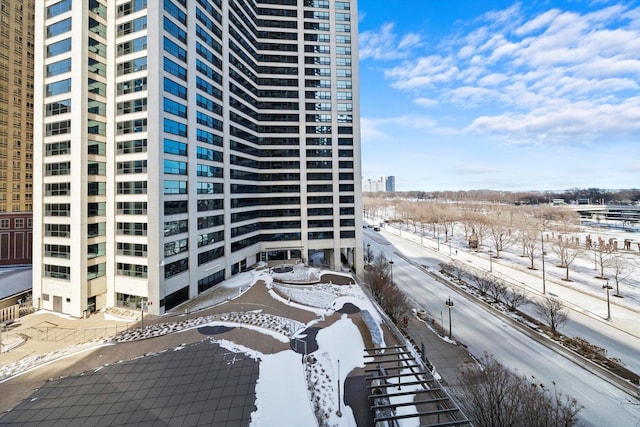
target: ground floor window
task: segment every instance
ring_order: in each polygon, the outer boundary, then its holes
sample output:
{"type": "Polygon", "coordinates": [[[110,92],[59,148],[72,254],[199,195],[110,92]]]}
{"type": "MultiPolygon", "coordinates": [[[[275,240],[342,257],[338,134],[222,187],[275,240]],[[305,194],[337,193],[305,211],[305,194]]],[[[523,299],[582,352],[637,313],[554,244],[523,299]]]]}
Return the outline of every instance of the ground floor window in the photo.
{"type": "Polygon", "coordinates": [[[116,293],[116,306],[130,309],[139,310],[144,308],[146,311],[148,298],[140,296],[120,293],[116,293]]]}

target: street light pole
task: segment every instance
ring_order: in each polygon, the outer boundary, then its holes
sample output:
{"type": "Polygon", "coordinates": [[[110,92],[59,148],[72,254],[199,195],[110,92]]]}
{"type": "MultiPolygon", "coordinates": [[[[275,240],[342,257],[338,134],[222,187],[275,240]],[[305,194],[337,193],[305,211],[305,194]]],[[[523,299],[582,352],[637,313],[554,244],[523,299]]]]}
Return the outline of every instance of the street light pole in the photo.
{"type": "Polygon", "coordinates": [[[445,301],[445,305],[448,307],[449,313],[449,339],[453,338],[452,337],[452,329],[451,314],[451,310],[454,305],[454,304],[450,297],[445,301]]]}
{"type": "Polygon", "coordinates": [[[390,272],[391,284],[393,284],[393,267],[394,261],[392,260],[389,261],[390,268],[390,272]]]}
{"type": "Polygon", "coordinates": [[[610,320],[611,318],[610,305],[610,290],[614,288],[609,285],[609,281],[607,278],[606,284],[602,286],[604,290],[605,289],[606,289],[607,297],[607,318],[604,320],[610,320]]]}
{"type": "Polygon", "coordinates": [[[492,272],[492,258],[493,250],[491,249],[489,249],[489,253],[490,267],[489,272],[492,272]]]}
{"type": "Polygon", "coordinates": [[[542,230],[541,233],[541,241],[542,261],[542,276],[543,294],[546,294],[546,287],[545,266],[545,261],[544,238],[542,230]]]}

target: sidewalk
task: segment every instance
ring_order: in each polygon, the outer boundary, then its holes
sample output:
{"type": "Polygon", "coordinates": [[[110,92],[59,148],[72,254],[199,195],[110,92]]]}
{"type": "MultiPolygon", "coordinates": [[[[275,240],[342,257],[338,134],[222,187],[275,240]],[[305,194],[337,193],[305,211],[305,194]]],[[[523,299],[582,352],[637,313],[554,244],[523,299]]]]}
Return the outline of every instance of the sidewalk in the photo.
{"type": "MultiPolygon", "coordinates": [[[[482,272],[488,273],[490,268],[495,276],[499,277],[507,283],[525,287],[529,293],[539,297],[543,295],[542,290],[542,270],[531,271],[517,266],[507,265],[499,259],[493,258],[490,263],[487,253],[459,249],[452,245],[452,255],[448,256],[449,250],[448,244],[441,243],[439,252],[435,241],[426,235],[421,241],[420,237],[409,231],[405,230],[401,232],[390,224],[386,224],[384,231],[392,235],[411,241],[424,248],[433,251],[432,254],[444,262],[459,261],[470,267],[482,272]]],[[[605,321],[606,309],[606,295],[603,290],[602,295],[595,295],[584,290],[576,289],[576,282],[561,282],[547,274],[545,279],[546,289],[546,295],[558,297],[565,301],[570,308],[578,312],[599,320],[611,327],[618,329],[640,339],[640,309],[621,303],[611,295],[610,302],[613,315],[610,321],[605,321]]],[[[548,269],[554,268],[547,264],[548,269]]]]}
{"type": "Polygon", "coordinates": [[[460,373],[467,368],[476,366],[476,362],[469,354],[461,343],[452,343],[439,336],[435,330],[425,322],[414,316],[407,316],[408,322],[406,329],[408,334],[414,341],[420,350],[423,344],[427,359],[433,366],[435,372],[441,376],[440,382],[444,387],[455,388],[460,382],[460,373]]]}

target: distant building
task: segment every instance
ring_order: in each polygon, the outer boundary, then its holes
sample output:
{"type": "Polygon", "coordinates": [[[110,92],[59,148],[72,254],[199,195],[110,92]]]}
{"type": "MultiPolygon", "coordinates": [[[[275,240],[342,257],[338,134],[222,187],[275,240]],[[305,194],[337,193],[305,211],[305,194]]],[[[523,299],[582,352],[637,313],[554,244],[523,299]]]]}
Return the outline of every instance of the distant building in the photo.
{"type": "Polygon", "coordinates": [[[34,46],[34,0],[17,1],[13,0],[0,0],[0,8],[1,12],[0,29],[2,47],[0,57],[0,265],[31,264],[31,232],[33,201],[32,189],[33,173],[33,160],[34,46]]]}
{"type": "Polygon", "coordinates": [[[382,176],[379,180],[366,179],[368,180],[362,179],[362,192],[395,192],[395,176],[382,176]]]}
{"type": "Polygon", "coordinates": [[[385,191],[388,192],[395,192],[395,176],[387,176],[389,177],[385,177],[385,191]]]}

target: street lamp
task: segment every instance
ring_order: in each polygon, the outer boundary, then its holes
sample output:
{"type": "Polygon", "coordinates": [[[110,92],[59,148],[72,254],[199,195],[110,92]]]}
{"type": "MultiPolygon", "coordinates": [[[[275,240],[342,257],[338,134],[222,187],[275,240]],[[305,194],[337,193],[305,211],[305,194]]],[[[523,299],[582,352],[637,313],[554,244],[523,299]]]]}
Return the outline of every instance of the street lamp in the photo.
{"type": "Polygon", "coordinates": [[[448,307],[449,313],[449,339],[453,338],[452,337],[452,333],[451,314],[451,310],[454,305],[454,304],[450,297],[445,301],[445,305],[448,307]]]}
{"type": "Polygon", "coordinates": [[[489,272],[492,272],[492,258],[493,250],[491,249],[489,249],[488,254],[489,252],[490,267],[489,272]]]}
{"type": "Polygon", "coordinates": [[[606,284],[602,286],[604,290],[605,289],[606,289],[607,297],[607,318],[604,320],[610,320],[611,318],[610,305],[610,291],[614,288],[609,285],[609,281],[607,278],[606,284]]]}
{"type": "Polygon", "coordinates": [[[391,284],[393,284],[393,267],[394,261],[392,260],[389,261],[390,268],[390,272],[391,284]]]}
{"type": "Polygon", "coordinates": [[[546,288],[545,267],[545,261],[544,238],[542,230],[541,233],[541,242],[542,262],[542,276],[543,294],[546,294],[546,288]]]}

